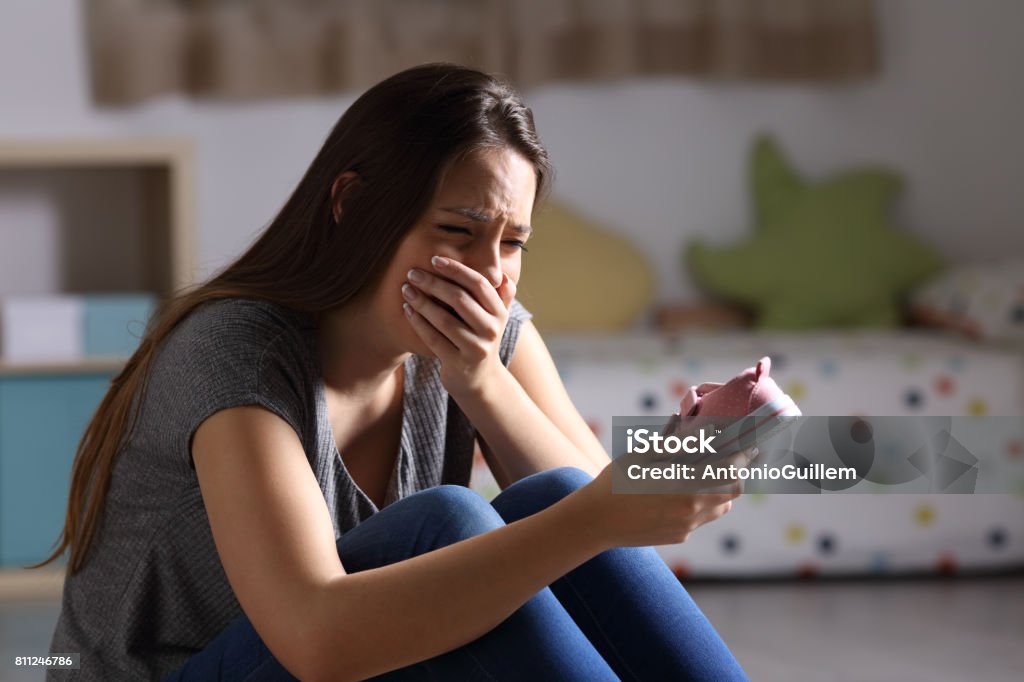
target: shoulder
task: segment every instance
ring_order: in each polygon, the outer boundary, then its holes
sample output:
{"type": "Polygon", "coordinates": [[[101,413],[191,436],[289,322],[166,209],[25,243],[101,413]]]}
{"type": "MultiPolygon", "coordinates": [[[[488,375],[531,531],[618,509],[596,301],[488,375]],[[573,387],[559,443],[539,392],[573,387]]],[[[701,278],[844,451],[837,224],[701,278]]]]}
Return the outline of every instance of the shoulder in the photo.
{"type": "Polygon", "coordinates": [[[509,317],[499,348],[499,355],[504,365],[508,366],[525,323],[530,320],[533,316],[522,304],[519,300],[514,298],[509,308],[509,317]]]}
{"type": "Polygon", "coordinates": [[[302,313],[268,301],[240,298],[226,298],[204,302],[191,311],[168,335],[161,350],[159,364],[164,371],[177,375],[229,376],[233,374],[244,374],[257,381],[262,367],[268,363],[296,366],[306,355],[310,318],[302,313]]]}
{"type": "Polygon", "coordinates": [[[189,459],[191,436],[205,419],[219,410],[244,405],[260,405],[280,415],[302,436],[310,403],[311,377],[314,370],[310,361],[312,336],[306,328],[312,318],[291,309],[266,301],[238,298],[226,298],[202,303],[186,315],[165,340],[157,357],[150,383],[149,396],[155,400],[163,419],[175,420],[182,439],[177,446],[184,458],[189,459]]]}
{"type": "Polygon", "coordinates": [[[514,298],[509,308],[509,319],[510,323],[521,323],[532,318],[533,316],[523,304],[518,299],[514,298]]]}
{"type": "Polygon", "coordinates": [[[215,336],[266,342],[285,332],[296,331],[308,325],[308,319],[299,312],[269,301],[243,298],[225,298],[202,303],[189,313],[176,330],[181,336],[201,338],[215,336]]]}

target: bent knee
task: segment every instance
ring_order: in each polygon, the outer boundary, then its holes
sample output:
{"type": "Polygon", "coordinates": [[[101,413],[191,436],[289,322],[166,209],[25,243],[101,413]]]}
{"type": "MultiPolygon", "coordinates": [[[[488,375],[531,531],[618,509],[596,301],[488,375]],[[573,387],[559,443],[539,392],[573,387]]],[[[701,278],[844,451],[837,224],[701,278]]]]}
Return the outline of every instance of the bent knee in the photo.
{"type": "Polygon", "coordinates": [[[517,481],[515,485],[523,487],[527,487],[552,499],[561,499],[593,480],[592,476],[580,468],[572,466],[563,466],[532,474],[517,481]]]}
{"type": "Polygon", "coordinates": [[[452,484],[443,484],[415,493],[421,506],[425,524],[435,532],[443,544],[449,544],[490,531],[504,524],[499,514],[480,494],[466,487],[452,484]]]}

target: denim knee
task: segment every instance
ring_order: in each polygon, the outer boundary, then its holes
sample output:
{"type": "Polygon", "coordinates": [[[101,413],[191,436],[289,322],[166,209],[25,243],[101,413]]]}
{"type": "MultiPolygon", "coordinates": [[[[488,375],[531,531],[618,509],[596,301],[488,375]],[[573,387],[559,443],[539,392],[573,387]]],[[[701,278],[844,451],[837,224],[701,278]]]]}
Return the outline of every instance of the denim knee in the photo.
{"type": "Polygon", "coordinates": [[[510,485],[492,500],[491,505],[508,524],[551,506],[581,487],[593,480],[592,476],[581,469],[570,466],[563,466],[529,475],[510,485]]]}
{"type": "Polygon", "coordinates": [[[532,497],[538,497],[550,503],[558,501],[593,480],[592,476],[578,467],[568,466],[563,466],[528,475],[507,488],[505,492],[510,492],[512,488],[523,489],[532,497]]]}
{"type": "Polygon", "coordinates": [[[438,547],[450,544],[484,533],[504,525],[502,518],[490,504],[478,493],[466,487],[452,484],[443,484],[413,494],[423,518],[422,528],[428,528],[434,537],[434,542],[438,547]]]}

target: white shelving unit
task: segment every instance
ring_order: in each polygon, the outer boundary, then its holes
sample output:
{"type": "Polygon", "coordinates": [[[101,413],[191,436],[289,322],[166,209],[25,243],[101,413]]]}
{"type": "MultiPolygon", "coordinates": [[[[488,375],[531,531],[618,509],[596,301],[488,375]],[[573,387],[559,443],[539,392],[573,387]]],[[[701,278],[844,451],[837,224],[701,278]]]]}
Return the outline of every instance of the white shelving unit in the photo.
{"type": "MultiPolygon", "coordinates": [[[[98,139],[0,141],[0,222],[4,201],[23,195],[48,195],[60,220],[49,242],[56,250],[47,273],[38,275],[30,253],[25,263],[12,251],[0,256],[0,263],[8,263],[7,273],[0,273],[0,296],[13,293],[90,292],[152,292],[162,299],[193,282],[196,255],[193,145],[186,139],[98,139]],[[49,274],[44,291],[12,289],[28,278],[37,284],[49,274]]],[[[92,371],[99,364],[116,365],[119,359],[85,361],[80,368],[73,362],[25,367],[0,361],[0,373],[92,371]]],[[[15,233],[20,226],[0,223],[0,250],[5,250],[4,237],[15,233]]],[[[35,244],[46,239],[29,239],[35,244]]]]}
{"type": "MultiPolygon", "coordinates": [[[[54,293],[153,293],[161,301],[193,282],[196,257],[194,148],[190,140],[142,138],[0,140],[0,295],[54,293]],[[44,221],[21,220],[23,205],[43,213],[44,221]]],[[[23,364],[0,361],[0,382],[74,381],[75,377],[115,374],[127,358],[110,356],[89,358],[81,361],[23,364]]],[[[58,597],[63,583],[63,569],[49,566],[45,569],[0,568],[0,599],[58,597]]],[[[38,456],[21,447],[13,454],[0,451],[0,465],[8,465],[7,471],[23,471],[30,456],[38,456]]],[[[47,539],[54,523],[54,500],[45,500],[45,529],[47,539]]],[[[52,465],[67,467],[67,447],[62,442],[50,445],[60,456],[52,465]]],[[[82,411],[64,427],[67,432],[75,433],[82,411]]],[[[7,481],[8,507],[19,493],[7,481]]],[[[11,430],[1,442],[12,442],[11,430]]],[[[27,509],[24,516],[31,521],[33,512],[27,509]]],[[[101,379],[88,379],[100,387],[101,379]]]]}

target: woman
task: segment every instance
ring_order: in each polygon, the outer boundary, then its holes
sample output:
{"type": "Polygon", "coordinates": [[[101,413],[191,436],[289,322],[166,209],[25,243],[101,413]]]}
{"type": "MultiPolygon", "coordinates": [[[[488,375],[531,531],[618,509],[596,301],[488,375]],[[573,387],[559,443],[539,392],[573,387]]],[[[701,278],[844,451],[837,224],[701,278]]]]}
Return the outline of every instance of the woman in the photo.
{"type": "Polygon", "coordinates": [[[367,91],[342,116],[281,212],[246,253],[216,276],[163,307],[86,430],[75,462],[66,527],[53,559],[71,549],[62,610],[50,650],[82,652],[80,679],[263,680],[451,679],[743,679],[743,671],[651,545],[683,541],[694,528],[725,513],[737,492],[695,495],[612,495],[607,455],[573,407],[529,314],[514,298],[534,200],[546,191],[551,171],[529,110],[507,84],[474,70],[436,63],[401,72],[367,91]],[[475,442],[479,444],[503,491],[490,504],[467,488],[475,442]]]}

